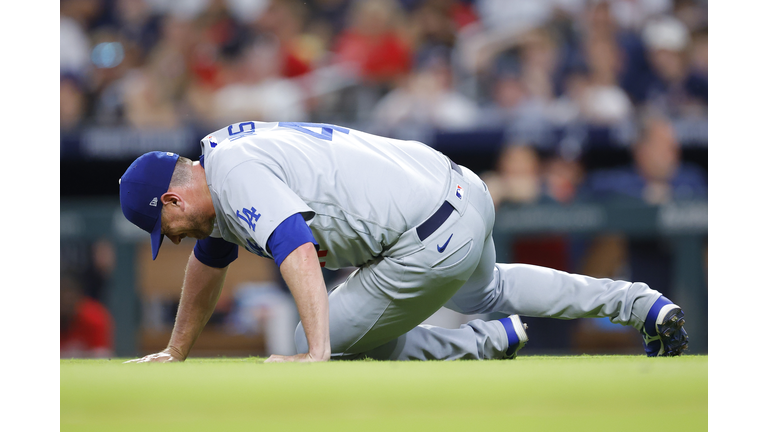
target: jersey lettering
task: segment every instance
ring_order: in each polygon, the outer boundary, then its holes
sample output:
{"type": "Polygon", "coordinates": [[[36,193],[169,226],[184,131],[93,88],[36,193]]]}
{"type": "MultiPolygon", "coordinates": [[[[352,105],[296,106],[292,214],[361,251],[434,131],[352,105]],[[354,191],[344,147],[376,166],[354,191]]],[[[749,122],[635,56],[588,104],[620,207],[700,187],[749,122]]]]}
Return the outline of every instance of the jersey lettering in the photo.
{"type": "Polygon", "coordinates": [[[251,229],[254,232],[256,227],[256,223],[261,215],[254,207],[250,207],[252,209],[242,208],[243,214],[241,214],[239,210],[236,213],[237,217],[245,221],[251,229]]]}
{"type": "Polygon", "coordinates": [[[303,133],[322,140],[331,141],[333,136],[333,132],[335,131],[346,134],[349,134],[349,129],[333,125],[326,124],[299,122],[279,122],[277,126],[290,128],[303,133]],[[322,129],[319,133],[307,128],[307,127],[316,128],[322,129]]]}

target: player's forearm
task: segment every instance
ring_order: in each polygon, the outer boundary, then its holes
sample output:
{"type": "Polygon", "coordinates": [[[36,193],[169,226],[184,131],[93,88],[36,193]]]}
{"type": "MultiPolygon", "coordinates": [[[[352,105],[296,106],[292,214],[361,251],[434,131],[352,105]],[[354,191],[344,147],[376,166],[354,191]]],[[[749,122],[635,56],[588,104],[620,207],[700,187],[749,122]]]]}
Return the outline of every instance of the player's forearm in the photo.
{"type": "Polygon", "coordinates": [[[309,353],[315,360],[329,360],[331,354],[329,330],[329,310],[327,293],[314,246],[310,243],[306,243],[289,254],[280,266],[280,271],[296,302],[299,313],[307,338],[309,349],[309,353]]]}
{"type": "Polygon", "coordinates": [[[184,280],[180,302],[170,342],[166,351],[175,356],[181,356],[181,360],[186,358],[199,335],[213,313],[221,292],[227,269],[214,268],[203,264],[192,254],[189,259],[184,280]]]}

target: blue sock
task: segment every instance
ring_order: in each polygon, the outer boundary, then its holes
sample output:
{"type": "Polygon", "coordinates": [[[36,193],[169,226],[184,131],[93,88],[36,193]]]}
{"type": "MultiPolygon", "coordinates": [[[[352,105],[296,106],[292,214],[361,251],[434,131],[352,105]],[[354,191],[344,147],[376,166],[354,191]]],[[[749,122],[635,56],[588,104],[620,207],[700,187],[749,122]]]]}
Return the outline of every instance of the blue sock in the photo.
{"type": "Polygon", "coordinates": [[[514,329],[512,321],[510,317],[507,317],[499,320],[503,325],[507,335],[508,343],[508,349],[506,353],[508,355],[512,355],[516,346],[520,341],[518,336],[514,329]]]}
{"type": "Polygon", "coordinates": [[[662,295],[654,303],[649,311],[645,321],[644,326],[646,333],[650,336],[656,336],[657,334],[655,324],[659,313],[662,308],[667,305],[672,303],[671,301],[662,295]]]}

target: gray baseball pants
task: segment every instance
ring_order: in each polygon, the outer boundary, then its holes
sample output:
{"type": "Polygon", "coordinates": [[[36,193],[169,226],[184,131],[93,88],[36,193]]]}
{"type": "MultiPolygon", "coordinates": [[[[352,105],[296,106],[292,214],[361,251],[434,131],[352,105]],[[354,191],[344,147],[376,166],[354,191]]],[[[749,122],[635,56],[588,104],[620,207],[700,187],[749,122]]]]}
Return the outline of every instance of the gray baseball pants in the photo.
{"type": "MultiPolygon", "coordinates": [[[[651,306],[661,294],[645,284],[594,278],[531,265],[495,263],[495,247],[491,236],[495,215],[493,203],[486,186],[477,175],[463,166],[461,174],[451,170],[452,178],[445,196],[455,209],[444,223],[423,241],[418,238],[415,227],[408,231],[382,256],[352,273],[345,282],[336,287],[329,296],[332,359],[352,359],[365,357],[393,360],[423,360],[482,359],[505,358],[509,340],[500,321],[473,320],[457,329],[449,329],[419,324],[443,306],[463,314],[481,314],[497,312],[524,316],[569,319],[592,317],[610,317],[611,321],[640,329],[651,306]],[[456,193],[457,185],[464,191],[460,199],[456,193]]],[[[297,352],[307,352],[308,346],[303,327],[299,322],[295,335],[297,352]]]]}

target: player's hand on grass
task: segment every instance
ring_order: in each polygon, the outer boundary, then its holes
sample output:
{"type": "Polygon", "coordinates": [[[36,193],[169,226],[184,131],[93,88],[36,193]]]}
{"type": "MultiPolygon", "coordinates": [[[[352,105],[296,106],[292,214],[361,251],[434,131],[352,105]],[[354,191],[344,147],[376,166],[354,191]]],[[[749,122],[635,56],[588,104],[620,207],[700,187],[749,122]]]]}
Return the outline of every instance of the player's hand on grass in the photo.
{"type": "Polygon", "coordinates": [[[280,355],[272,355],[264,362],[267,363],[293,362],[317,362],[328,361],[330,358],[314,358],[311,354],[307,353],[300,354],[288,356],[280,355]]]}
{"type": "Polygon", "coordinates": [[[173,362],[180,362],[184,360],[178,353],[175,353],[171,350],[167,349],[163,351],[158,353],[148,355],[138,359],[135,359],[124,362],[125,363],[137,363],[158,362],[162,363],[173,362]]]}

